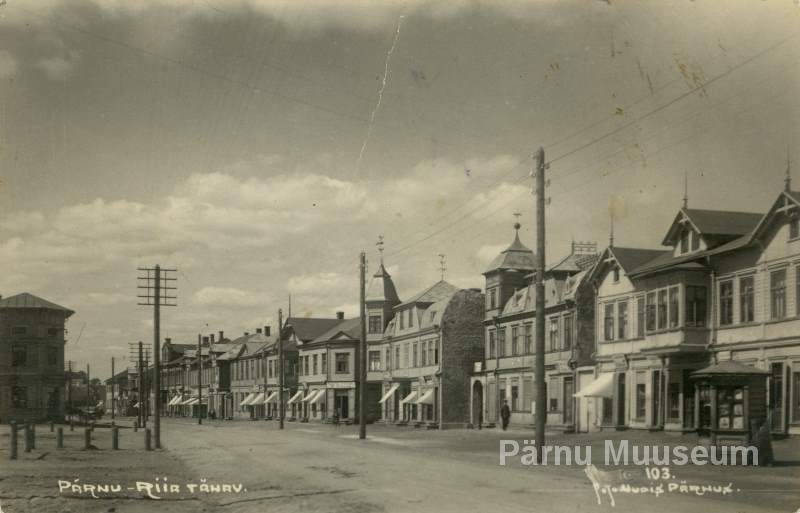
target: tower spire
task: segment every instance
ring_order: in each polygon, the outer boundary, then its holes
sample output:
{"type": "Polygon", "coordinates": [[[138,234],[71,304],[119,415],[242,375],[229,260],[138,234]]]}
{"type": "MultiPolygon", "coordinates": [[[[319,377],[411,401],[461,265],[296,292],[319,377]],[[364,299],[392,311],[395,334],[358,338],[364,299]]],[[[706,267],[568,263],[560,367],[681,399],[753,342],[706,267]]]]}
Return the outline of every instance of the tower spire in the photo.
{"type": "Polygon", "coordinates": [[[787,159],[786,174],[784,180],[784,185],[785,191],[791,191],[791,160],[789,147],[787,144],[787,159]]]}
{"type": "Polygon", "coordinates": [[[683,204],[683,208],[686,209],[688,208],[688,172],[684,171],[684,189],[683,204]]]}
{"type": "Polygon", "coordinates": [[[519,223],[519,219],[522,214],[518,211],[517,211],[512,214],[516,219],[516,221],[514,224],[514,228],[516,232],[516,233],[518,237],[518,232],[521,227],[521,224],[519,223]]]}
{"type": "Polygon", "coordinates": [[[439,254],[440,263],[441,281],[444,281],[445,277],[446,265],[446,255],[444,254],[439,254]]]}
{"type": "Polygon", "coordinates": [[[609,247],[613,247],[614,245],[614,216],[613,212],[614,211],[610,212],[610,226],[609,243],[609,247]]]}

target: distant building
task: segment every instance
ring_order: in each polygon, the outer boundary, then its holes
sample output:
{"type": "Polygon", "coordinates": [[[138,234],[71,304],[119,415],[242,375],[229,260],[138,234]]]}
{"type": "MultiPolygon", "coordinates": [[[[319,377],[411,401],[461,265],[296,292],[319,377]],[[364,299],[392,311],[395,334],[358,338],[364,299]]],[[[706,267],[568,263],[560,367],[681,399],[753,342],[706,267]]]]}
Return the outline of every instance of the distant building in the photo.
{"type": "Polygon", "coordinates": [[[0,300],[0,420],[27,420],[63,417],[65,412],[64,396],[65,380],[64,365],[65,323],[74,311],[28,293],[24,293],[0,300]]]}

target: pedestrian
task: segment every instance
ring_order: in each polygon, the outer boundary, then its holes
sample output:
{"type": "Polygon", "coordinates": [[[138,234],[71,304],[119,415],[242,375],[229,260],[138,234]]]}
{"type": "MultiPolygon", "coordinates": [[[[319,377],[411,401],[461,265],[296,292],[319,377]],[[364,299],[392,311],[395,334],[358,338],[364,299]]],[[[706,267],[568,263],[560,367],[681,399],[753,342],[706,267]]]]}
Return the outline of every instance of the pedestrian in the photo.
{"type": "Polygon", "coordinates": [[[504,399],[504,403],[502,407],[500,412],[502,423],[502,428],[505,432],[508,426],[510,418],[510,409],[508,405],[508,401],[504,399]]]}

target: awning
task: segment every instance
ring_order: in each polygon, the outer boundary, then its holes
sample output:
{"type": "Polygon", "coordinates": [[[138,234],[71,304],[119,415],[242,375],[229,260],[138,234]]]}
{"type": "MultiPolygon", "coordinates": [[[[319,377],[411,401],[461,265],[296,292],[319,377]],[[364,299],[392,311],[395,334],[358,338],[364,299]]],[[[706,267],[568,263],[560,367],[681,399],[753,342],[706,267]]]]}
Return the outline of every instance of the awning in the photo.
{"type": "Polygon", "coordinates": [[[387,392],[380,400],[379,403],[383,403],[390,399],[395,393],[399,387],[399,383],[397,383],[392,385],[392,386],[387,392]]]}
{"type": "Polygon", "coordinates": [[[134,404],[133,408],[138,408],[140,407],[140,403],[138,402],[134,404]]]}
{"type": "Polygon", "coordinates": [[[252,401],[250,401],[249,405],[256,406],[264,403],[264,398],[265,394],[262,392],[255,396],[252,401]]]}
{"type": "Polygon", "coordinates": [[[256,394],[255,393],[251,393],[247,395],[245,399],[240,402],[240,406],[245,406],[251,404],[252,400],[254,399],[256,394]]]}
{"type": "Polygon", "coordinates": [[[287,403],[287,405],[293,404],[294,403],[303,396],[303,390],[298,390],[295,395],[291,397],[287,403]]]}
{"type": "Polygon", "coordinates": [[[97,404],[96,408],[102,408],[104,407],[104,403],[105,402],[101,401],[97,404]]]}
{"type": "Polygon", "coordinates": [[[613,398],[613,385],[614,373],[602,373],[591,383],[573,395],[575,397],[600,397],[613,398]]]}
{"type": "Polygon", "coordinates": [[[434,403],[434,399],[433,394],[434,390],[428,390],[415,402],[418,404],[424,404],[433,405],[434,403]]]}
{"type": "Polygon", "coordinates": [[[278,396],[277,391],[274,391],[270,393],[270,394],[264,401],[265,404],[276,402],[276,404],[278,400],[278,396]]]}
{"type": "Polygon", "coordinates": [[[193,399],[196,399],[193,397],[187,397],[187,398],[183,400],[180,404],[183,405],[187,405],[191,404],[193,399]]]}
{"type": "Polygon", "coordinates": [[[766,370],[760,369],[733,361],[729,360],[692,372],[690,376],[692,379],[718,377],[749,376],[766,376],[771,373],[766,370]]]}
{"type": "Polygon", "coordinates": [[[413,391],[407,396],[403,399],[401,400],[400,404],[405,404],[414,400],[417,396],[417,392],[413,391]]]}
{"type": "Polygon", "coordinates": [[[167,405],[169,406],[173,406],[177,404],[181,401],[181,396],[177,395],[179,396],[174,396],[168,403],[167,405]]]}
{"type": "Polygon", "coordinates": [[[309,404],[313,404],[319,402],[319,400],[323,398],[325,395],[326,390],[325,389],[321,389],[316,391],[316,395],[309,402],[309,404]]]}
{"type": "Polygon", "coordinates": [[[303,402],[308,402],[316,396],[318,392],[318,390],[312,390],[300,401],[303,402]]]}

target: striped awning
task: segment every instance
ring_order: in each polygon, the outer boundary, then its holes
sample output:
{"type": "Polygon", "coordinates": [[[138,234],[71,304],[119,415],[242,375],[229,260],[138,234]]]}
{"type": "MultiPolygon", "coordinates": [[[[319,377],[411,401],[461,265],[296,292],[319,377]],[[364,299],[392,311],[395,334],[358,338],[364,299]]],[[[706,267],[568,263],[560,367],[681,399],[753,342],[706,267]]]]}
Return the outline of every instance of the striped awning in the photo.
{"type": "Polygon", "coordinates": [[[253,406],[260,405],[264,403],[265,394],[262,392],[257,394],[249,404],[253,406]]]}
{"type": "Polygon", "coordinates": [[[254,399],[256,394],[254,393],[249,393],[244,400],[240,402],[240,406],[245,406],[251,404],[252,400],[254,399]]]}
{"type": "Polygon", "coordinates": [[[277,391],[272,391],[269,395],[264,401],[265,404],[272,403],[277,403],[278,401],[278,395],[277,391]]]}
{"type": "Polygon", "coordinates": [[[395,383],[380,400],[379,403],[383,403],[390,399],[395,393],[399,387],[399,383],[395,383]]]}
{"type": "Polygon", "coordinates": [[[433,396],[434,390],[428,390],[415,402],[418,404],[424,404],[433,405],[434,403],[434,398],[433,396]]]}
{"type": "Polygon", "coordinates": [[[167,405],[169,406],[173,406],[178,404],[180,403],[182,399],[180,395],[176,395],[169,401],[167,405]]]}
{"type": "Polygon", "coordinates": [[[408,396],[401,400],[401,404],[405,404],[410,402],[414,400],[417,396],[417,392],[416,391],[412,391],[408,396]]]}
{"type": "Polygon", "coordinates": [[[303,391],[302,390],[298,390],[289,400],[287,403],[287,405],[293,404],[294,403],[301,399],[303,395],[303,391]]]}

